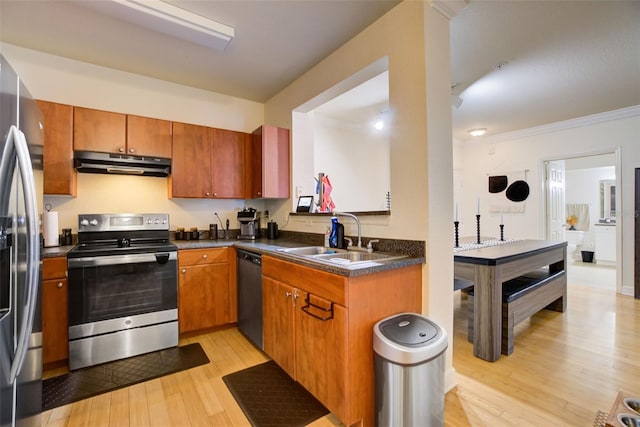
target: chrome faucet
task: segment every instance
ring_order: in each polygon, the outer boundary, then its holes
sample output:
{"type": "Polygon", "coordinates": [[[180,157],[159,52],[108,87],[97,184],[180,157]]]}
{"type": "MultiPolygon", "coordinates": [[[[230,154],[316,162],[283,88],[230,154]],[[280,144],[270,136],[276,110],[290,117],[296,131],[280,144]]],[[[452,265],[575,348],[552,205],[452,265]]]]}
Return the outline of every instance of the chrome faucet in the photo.
{"type": "Polygon", "coordinates": [[[361,250],[367,250],[363,248],[362,249],[361,234],[361,225],[360,221],[356,215],[349,213],[335,211],[331,213],[335,216],[346,216],[354,219],[357,225],[357,247],[356,247],[352,249],[361,250]]]}

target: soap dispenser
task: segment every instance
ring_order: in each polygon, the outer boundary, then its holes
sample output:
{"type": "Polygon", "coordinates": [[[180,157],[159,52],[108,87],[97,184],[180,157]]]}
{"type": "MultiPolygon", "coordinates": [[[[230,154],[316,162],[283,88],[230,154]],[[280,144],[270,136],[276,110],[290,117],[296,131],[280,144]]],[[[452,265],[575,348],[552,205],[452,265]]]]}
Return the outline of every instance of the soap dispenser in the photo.
{"type": "Polygon", "coordinates": [[[332,248],[337,248],[338,246],[338,231],[339,225],[338,218],[336,217],[332,217],[331,222],[332,220],[332,226],[329,238],[329,246],[332,248]]]}

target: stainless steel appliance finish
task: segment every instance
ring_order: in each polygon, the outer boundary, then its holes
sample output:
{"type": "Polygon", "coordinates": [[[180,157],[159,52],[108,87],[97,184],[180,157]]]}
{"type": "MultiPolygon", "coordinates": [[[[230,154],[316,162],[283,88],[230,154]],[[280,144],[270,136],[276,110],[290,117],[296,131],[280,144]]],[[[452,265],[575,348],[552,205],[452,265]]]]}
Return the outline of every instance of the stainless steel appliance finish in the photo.
{"type": "Polygon", "coordinates": [[[4,57],[0,55],[0,266],[0,426],[39,426],[41,409],[42,348],[40,305],[40,252],[39,207],[42,203],[42,171],[43,125],[41,112],[4,57]]]}
{"type": "Polygon", "coordinates": [[[158,158],[119,154],[78,151],[74,151],[74,167],[78,172],[104,174],[137,175],[159,177],[167,177],[170,173],[171,159],[163,158],[158,158]]]}
{"type": "Polygon", "coordinates": [[[262,297],[262,288],[261,255],[238,249],[237,254],[238,307],[238,324],[239,330],[253,342],[258,348],[263,349],[262,297]]]}
{"type": "Polygon", "coordinates": [[[261,212],[257,211],[252,208],[245,208],[237,213],[237,218],[240,224],[240,233],[237,239],[242,239],[253,240],[261,237],[260,220],[261,216],[261,212]]]}
{"type": "Polygon", "coordinates": [[[72,370],[178,345],[177,285],[177,247],[169,241],[169,218],[167,214],[92,214],[78,216],[78,245],[68,253],[69,295],[69,365],[72,370]]]}

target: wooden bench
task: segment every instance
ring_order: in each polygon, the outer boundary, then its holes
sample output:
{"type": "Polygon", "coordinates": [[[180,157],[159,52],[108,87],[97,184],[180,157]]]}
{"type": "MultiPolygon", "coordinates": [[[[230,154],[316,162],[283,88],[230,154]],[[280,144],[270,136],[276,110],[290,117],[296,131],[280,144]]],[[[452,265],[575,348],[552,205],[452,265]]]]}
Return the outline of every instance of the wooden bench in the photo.
{"type": "MultiPolygon", "coordinates": [[[[560,312],[566,311],[567,291],[566,271],[551,272],[547,269],[539,269],[503,283],[502,290],[502,330],[501,353],[505,355],[512,354],[514,347],[514,326],[521,322],[542,309],[547,309],[560,312]]],[[[474,295],[474,290],[469,290],[468,295],[468,340],[473,343],[474,295]]]]}

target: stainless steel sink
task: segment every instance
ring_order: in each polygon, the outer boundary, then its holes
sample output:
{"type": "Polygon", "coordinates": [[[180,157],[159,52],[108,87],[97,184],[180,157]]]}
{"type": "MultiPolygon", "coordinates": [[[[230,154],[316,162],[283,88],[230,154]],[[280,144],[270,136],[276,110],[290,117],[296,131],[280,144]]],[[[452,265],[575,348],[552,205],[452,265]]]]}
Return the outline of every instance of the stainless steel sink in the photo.
{"type": "Polygon", "coordinates": [[[280,249],[281,252],[320,262],[336,265],[346,268],[364,268],[375,265],[381,262],[407,257],[405,255],[401,255],[378,252],[371,253],[356,251],[350,251],[342,249],[330,248],[319,246],[307,246],[300,247],[280,249]]]}
{"type": "Polygon", "coordinates": [[[398,258],[402,258],[405,256],[400,255],[381,253],[376,253],[360,252],[351,251],[347,252],[344,252],[332,254],[326,254],[318,256],[319,259],[344,260],[350,262],[374,261],[378,261],[389,260],[398,258]]]}
{"type": "Polygon", "coordinates": [[[340,251],[342,252],[343,250],[333,248],[329,248],[321,246],[308,246],[304,247],[298,247],[292,248],[280,249],[280,251],[294,255],[305,256],[315,256],[325,254],[334,254],[340,251]]]}

